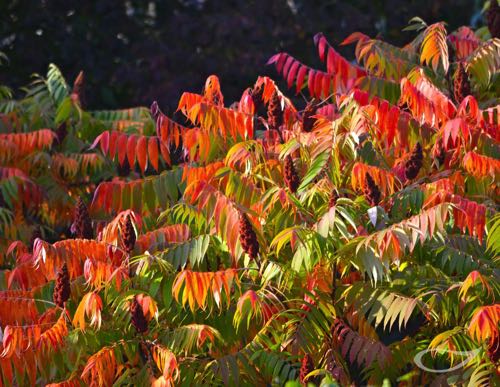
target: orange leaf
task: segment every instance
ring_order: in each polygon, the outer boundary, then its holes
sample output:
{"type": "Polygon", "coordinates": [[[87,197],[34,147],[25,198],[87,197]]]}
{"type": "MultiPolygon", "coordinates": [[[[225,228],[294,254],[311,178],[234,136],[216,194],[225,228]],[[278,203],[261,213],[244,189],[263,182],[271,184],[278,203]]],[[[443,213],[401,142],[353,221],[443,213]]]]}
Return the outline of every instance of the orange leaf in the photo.
{"type": "Polygon", "coordinates": [[[440,62],[446,74],[447,73],[449,66],[447,39],[447,33],[443,23],[441,22],[428,26],[424,33],[424,38],[421,47],[420,63],[425,64],[431,64],[434,72],[437,72],[440,62]]]}
{"type": "Polygon", "coordinates": [[[81,328],[79,329],[85,330],[86,325],[85,322],[85,316],[91,318],[90,325],[94,326],[98,329],[100,329],[101,323],[101,311],[103,306],[102,301],[100,297],[97,293],[93,292],[88,292],[82,299],[74,315],[73,320],[73,326],[81,328]]]}
{"type": "Polygon", "coordinates": [[[222,307],[221,296],[224,289],[229,305],[233,280],[239,287],[239,280],[236,269],[227,269],[223,271],[213,272],[194,272],[190,270],[184,270],[179,273],[175,279],[172,288],[172,294],[178,303],[181,289],[183,289],[182,300],[181,302],[184,307],[187,301],[192,312],[198,308],[205,309],[207,305],[208,295],[211,295],[218,307],[222,307]]]}
{"type": "Polygon", "coordinates": [[[479,342],[485,341],[486,339],[490,338],[490,342],[494,342],[499,334],[500,312],[500,304],[496,304],[492,305],[484,306],[478,308],[475,312],[470,322],[468,330],[470,336],[479,342]]]}
{"type": "Polygon", "coordinates": [[[480,282],[483,290],[487,290],[488,295],[494,294],[493,293],[488,281],[480,272],[476,271],[471,271],[463,282],[460,287],[459,296],[463,299],[466,295],[468,291],[471,287],[475,286],[476,282],[480,282]]]}
{"type": "Polygon", "coordinates": [[[112,347],[104,347],[89,358],[81,374],[81,378],[88,386],[109,386],[113,384],[117,371],[117,362],[114,350],[112,347]]]}
{"type": "Polygon", "coordinates": [[[175,356],[171,351],[166,348],[159,345],[154,345],[152,348],[152,355],[155,362],[158,368],[162,373],[162,377],[157,381],[152,384],[155,386],[173,386],[175,381],[179,378],[180,374],[178,367],[177,360],[175,356]]]}
{"type": "Polygon", "coordinates": [[[394,175],[389,171],[373,166],[367,165],[360,162],[356,162],[352,170],[352,175],[351,182],[353,189],[362,191],[366,185],[365,179],[366,173],[369,173],[380,188],[384,196],[388,196],[394,193],[397,182],[394,175]]]}
{"type": "Polygon", "coordinates": [[[495,159],[490,157],[478,154],[472,151],[466,153],[462,161],[464,167],[467,172],[477,178],[482,178],[490,175],[493,179],[500,174],[500,160],[495,159]]]}

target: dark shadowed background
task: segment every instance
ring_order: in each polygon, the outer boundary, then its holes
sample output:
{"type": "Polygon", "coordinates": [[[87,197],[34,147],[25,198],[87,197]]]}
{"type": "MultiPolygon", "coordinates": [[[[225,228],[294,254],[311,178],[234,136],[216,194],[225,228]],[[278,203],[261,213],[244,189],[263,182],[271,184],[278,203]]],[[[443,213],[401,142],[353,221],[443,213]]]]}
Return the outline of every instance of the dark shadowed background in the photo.
{"type": "MultiPolygon", "coordinates": [[[[87,103],[89,108],[111,108],[146,105],[157,99],[166,113],[175,110],[181,91],[200,91],[207,76],[213,73],[219,75],[227,102],[237,99],[245,88],[253,83],[258,75],[275,75],[273,69],[266,66],[267,58],[279,51],[286,51],[305,63],[320,66],[312,40],[315,33],[322,31],[333,44],[337,45],[351,32],[360,31],[372,36],[379,35],[391,43],[402,44],[411,40],[415,33],[401,31],[412,16],[419,16],[429,23],[441,20],[448,22],[448,29],[481,22],[479,13],[483,0],[358,0],[156,0],[152,1],[84,0],[0,0],[0,50],[10,58],[8,65],[0,67],[0,83],[16,87],[27,85],[33,72],[45,74],[49,63],[58,64],[70,84],[81,69],[85,72],[87,103]]],[[[352,47],[339,49],[347,58],[352,58],[352,47]]]]}

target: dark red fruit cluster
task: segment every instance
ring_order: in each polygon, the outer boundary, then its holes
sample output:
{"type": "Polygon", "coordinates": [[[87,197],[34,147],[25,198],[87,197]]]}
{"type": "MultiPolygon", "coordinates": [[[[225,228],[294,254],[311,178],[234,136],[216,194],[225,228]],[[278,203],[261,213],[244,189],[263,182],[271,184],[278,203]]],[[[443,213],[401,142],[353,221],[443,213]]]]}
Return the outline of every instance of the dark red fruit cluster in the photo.
{"type": "Polygon", "coordinates": [[[89,215],[88,210],[85,204],[81,198],[78,198],[77,204],[75,208],[74,215],[74,221],[71,230],[76,238],[89,239],[93,239],[93,232],[91,219],[89,215]]]}
{"type": "Polygon", "coordinates": [[[297,190],[300,184],[300,180],[294,166],[293,161],[290,155],[289,155],[285,157],[284,168],[284,179],[287,186],[290,190],[291,192],[295,193],[297,190]]]}
{"type": "Polygon", "coordinates": [[[299,379],[300,377],[300,382],[304,384],[307,382],[306,377],[307,375],[315,369],[314,364],[312,358],[309,354],[305,354],[303,358],[301,363],[300,374],[299,379]]]}
{"type": "Polygon", "coordinates": [[[136,236],[134,228],[130,216],[127,216],[123,224],[122,225],[121,235],[124,249],[127,254],[129,254],[133,251],[135,244],[136,240],[136,236]]]}
{"type": "Polygon", "coordinates": [[[256,234],[251,224],[246,215],[241,212],[239,214],[239,239],[243,249],[252,259],[256,259],[259,251],[259,245],[256,234]]]}
{"type": "Polygon", "coordinates": [[[269,129],[274,130],[279,130],[284,121],[284,116],[283,111],[281,105],[281,101],[279,96],[277,92],[274,92],[270,100],[268,107],[268,111],[267,120],[269,129]]]}
{"type": "Polygon", "coordinates": [[[53,300],[56,305],[60,307],[64,307],[64,303],[69,299],[71,293],[69,272],[65,263],[58,272],[56,276],[56,281],[53,293],[53,300]]]}
{"type": "Polygon", "coordinates": [[[490,32],[492,38],[500,38],[500,7],[497,0],[490,0],[490,6],[486,15],[487,22],[488,28],[490,32]]]}
{"type": "Polygon", "coordinates": [[[335,206],[337,201],[339,197],[339,196],[336,190],[333,190],[331,193],[329,200],[329,208],[331,208],[335,206]]]}
{"type": "Polygon", "coordinates": [[[302,127],[303,131],[307,132],[311,132],[313,128],[316,121],[316,120],[313,116],[316,114],[317,106],[314,102],[312,102],[308,104],[304,110],[302,117],[302,127]]]}
{"type": "Polygon", "coordinates": [[[405,167],[405,177],[410,180],[415,178],[418,174],[418,173],[422,166],[423,161],[423,157],[422,148],[419,142],[417,142],[408,161],[406,162],[405,167]]]}
{"type": "Polygon", "coordinates": [[[255,87],[250,90],[250,95],[251,95],[255,111],[256,111],[262,106],[263,102],[263,96],[264,88],[262,84],[260,85],[255,87]]]}
{"type": "Polygon", "coordinates": [[[471,87],[468,75],[465,69],[464,64],[460,62],[455,72],[453,80],[454,92],[454,98],[457,103],[461,103],[465,97],[471,94],[471,87]]]}
{"type": "Polygon", "coordinates": [[[132,324],[138,333],[145,333],[148,329],[148,323],[144,315],[142,307],[138,302],[135,296],[130,307],[131,319],[132,324]]]}
{"type": "Polygon", "coordinates": [[[365,185],[364,194],[367,201],[371,206],[375,206],[379,204],[381,198],[381,194],[380,191],[375,182],[369,173],[366,173],[365,176],[366,183],[365,185]]]}
{"type": "Polygon", "coordinates": [[[500,360],[500,338],[498,335],[489,343],[487,352],[489,359],[490,357],[491,362],[496,363],[500,360]]]}

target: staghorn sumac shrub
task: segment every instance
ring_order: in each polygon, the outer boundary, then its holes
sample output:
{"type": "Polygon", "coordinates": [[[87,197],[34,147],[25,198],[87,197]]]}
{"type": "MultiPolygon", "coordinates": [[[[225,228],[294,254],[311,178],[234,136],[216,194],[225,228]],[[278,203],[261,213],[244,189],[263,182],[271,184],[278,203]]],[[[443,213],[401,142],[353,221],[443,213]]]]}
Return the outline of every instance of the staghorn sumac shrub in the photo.
{"type": "Polygon", "coordinates": [[[178,113],[186,118],[180,123],[164,114],[161,106],[90,112],[83,103],[83,77],[78,77],[71,88],[55,65],[28,88],[28,95],[17,101],[7,95],[0,100],[0,259],[1,385],[159,385],[262,385],[294,383],[383,384],[388,382],[425,386],[444,382],[436,371],[448,366],[462,384],[497,385],[500,310],[497,259],[500,254],[500,218],[498,211],[499,146],[498,40],[464,27],[449,33],[443,21],[429,25],[415,18],[416,37],[401,48],[357,32],[342,43],[354,45],[355,63],[344,58],[322,33],[313,38],[324,68],[315,70],[287,53],[278,53],[269,60],[293,91],[308,97],[304,108],[298,108],[270,77],[259,77],[234,104],[223,96],[220,79],[211,74],[200,94],[186,91],[179,100],[178,113]],[[477,355],[461,365],[455,352],[477,355]],[[424,351],[431,351],[422,368],[415,360],[424,351]]]}

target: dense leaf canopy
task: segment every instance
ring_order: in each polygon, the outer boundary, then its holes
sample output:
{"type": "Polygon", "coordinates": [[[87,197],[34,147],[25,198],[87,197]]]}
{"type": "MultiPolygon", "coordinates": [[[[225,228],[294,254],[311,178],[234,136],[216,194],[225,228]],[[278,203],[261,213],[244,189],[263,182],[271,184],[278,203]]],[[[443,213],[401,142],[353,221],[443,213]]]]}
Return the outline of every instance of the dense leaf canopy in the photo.
{"type": "Polygon", "coordinates": [[[209,76],[201,93],[184,92],[177,107],[186,120],[178,123],[163,113],[159,104],[121,110],[86,110],[82,102],[83,75],[79,75],[71,87],[54,64],[45,77],[38,76],[19,100],[5,87],[0,87],[0,328],[0,385],[104,386],[121,385],[296,385],[309,383],[426,385],[442,383],[477,386],[498,384],[500,349],[499,259],[500,253],[499,178],[500,172],[499,41],[484,28],[477,31],[464,27],[449,33],[444,22],[429,24],[414,18],[414,39],[401,48],[357,32],[342,43],[355,45],[356,64],[346,60],[322,33],[313,39],[325,68],[320,71],[283,52],[268,59],[293,92],[310,96],[302,111],[272,79],[262,76],[232,104],[226,102],[217,76],[209,76]]]}

